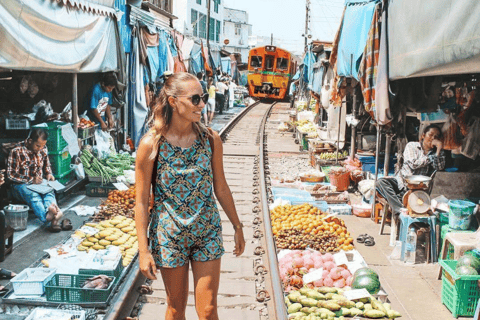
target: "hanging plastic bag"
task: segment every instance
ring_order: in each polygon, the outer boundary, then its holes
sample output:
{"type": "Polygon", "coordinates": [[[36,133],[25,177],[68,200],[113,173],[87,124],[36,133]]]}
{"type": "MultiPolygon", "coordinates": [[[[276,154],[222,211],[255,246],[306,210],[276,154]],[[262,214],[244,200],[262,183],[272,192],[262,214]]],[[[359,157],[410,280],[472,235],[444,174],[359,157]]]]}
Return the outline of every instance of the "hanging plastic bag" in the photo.
{"type": "Polygon", "coordinates": [[[480,150],[480,119],[476,117],[473,123],[469,128],[467,136],[465,138],[462,145],[462,149],[461,153],[465,156],[469,158],[474,160],[477,156],[480,150]]]}
{"type": "Polygon", "coordinates": [[[85,177],[85,173],[84,168],[82,163],[78,163],[80,164],[72,164],[70,165],[71,169],[73,169],[78,180],[83,180],[85,177]]]}
{"type": "Polygon", "coordinates": [[[444,143],[443,144],[443,148],[446,150],[453,150],[459,148],[461,145],[457,139],[458,124],[456,120],[454,118],[452,114],[450,114],[447,121],[444,125],[442,129],[444,143]]]}
{"type": "Polygon", "coordinates": [[[98,153],[98,158],[103,159],[107,157],[112,153],[115,153],[114,142],[109,132],[105,132],[99,129],[98,128],[95,132],[96,149],[98,153]]]}

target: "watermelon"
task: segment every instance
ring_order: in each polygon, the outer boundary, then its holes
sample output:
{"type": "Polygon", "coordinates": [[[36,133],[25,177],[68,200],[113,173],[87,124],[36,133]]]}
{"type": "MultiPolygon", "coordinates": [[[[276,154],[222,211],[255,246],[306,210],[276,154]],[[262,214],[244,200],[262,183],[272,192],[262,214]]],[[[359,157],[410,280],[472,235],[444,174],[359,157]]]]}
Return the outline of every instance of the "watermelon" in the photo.
{"type": "Polygon", "coordinates": [[[351,285],[352,289],[361,289],[365,288],[370,294],[376,294],[379,292],[380,288],[380,282],[378,278],[378,275],[374,274],[363,274],[365,275],[355,276],[354,278],[351,285]]]}
{"type": "Polygon", "coordinates": [[[366,268],[361,268],[355,271],[354,276],[354,278],[358,276],[368,275],[371,276],[375,276],[377,279],[378,281],[379,277],[378,275],[374,270],[364,267],[366,268]]]}
{"type": "Polygon", "coordinates": [[[478,273],[474,268],[470,266],[463,265],[456,268],[455,273],[458,275],[478,275],[478,273]]]}
{"type": "Polygon", "coordinates": [[[466,254],[459,258],[459,259],[457,262],[456,268],[460,267],[461,266],[467,266],[471,267],[477,271],[477,273],[480,273],[480,259],[473,255],[469,254],[466,254]]]}

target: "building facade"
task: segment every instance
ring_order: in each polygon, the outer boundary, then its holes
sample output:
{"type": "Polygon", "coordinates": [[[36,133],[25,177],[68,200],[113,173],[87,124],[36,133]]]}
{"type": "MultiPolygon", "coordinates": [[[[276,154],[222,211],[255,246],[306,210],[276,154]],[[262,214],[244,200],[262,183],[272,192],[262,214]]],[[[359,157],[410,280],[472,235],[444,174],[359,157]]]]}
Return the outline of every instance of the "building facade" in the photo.
{"type": "Polygon", "coordinates": [[[209,38],[211,44],[220,44],[222,40],[222,36],[224,9],[222,0],[175,0],[173,4],[173,13],[178,19],[174,21],[173,25],[176,30],[183,34],[206,40],[207,38],[207,27],[208,5],[208,1],[211,1],[210,8],[210,22],[209,38]]]}
{"type": "Polygon", "coordinates": [[[229,8],[224,8],[224,21],[223,34],[224,40],[228,40],[228,44],[225,45],[224,49],[228,51],[233,53],[237,53],[241,54],[241,59],[244,64],[248,61],[249,47],[248,40],[252,33],[252,25],[248,23],[248,14],[246,11],[229,8]]]}

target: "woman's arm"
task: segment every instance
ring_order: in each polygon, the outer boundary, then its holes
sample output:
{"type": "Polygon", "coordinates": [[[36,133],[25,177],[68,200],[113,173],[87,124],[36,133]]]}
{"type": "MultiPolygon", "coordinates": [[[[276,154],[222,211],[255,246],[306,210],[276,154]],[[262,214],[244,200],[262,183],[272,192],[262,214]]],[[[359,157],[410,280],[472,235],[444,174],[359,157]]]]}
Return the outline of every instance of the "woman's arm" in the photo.
{"type": "Polygon", "coordinates": [[[235,245],[234,254],[239,257],[243,252],[245,248],[245,243],[242,226],[236,210],[233,198],[225,177],[223,166],[223,144],[217,132],[213,132],[213,140],[214,142],[212,159],[213,183],[215,195],[231,223],[233,224],[235,232],[235,245]]]}
{"type": "Polygon", "coordinates": [[[147,133],[140,143],[137,152],[135,173],[136,191],[135,220],[138,241],[140,270],[146,277],[153,280],[156,279],[156,266],[148,246],[147,230],[149,223],[149,216],[148,207],[151,188],[153,166],[154,160],[150,159],[153,146],[153,136],[147,133]]]}

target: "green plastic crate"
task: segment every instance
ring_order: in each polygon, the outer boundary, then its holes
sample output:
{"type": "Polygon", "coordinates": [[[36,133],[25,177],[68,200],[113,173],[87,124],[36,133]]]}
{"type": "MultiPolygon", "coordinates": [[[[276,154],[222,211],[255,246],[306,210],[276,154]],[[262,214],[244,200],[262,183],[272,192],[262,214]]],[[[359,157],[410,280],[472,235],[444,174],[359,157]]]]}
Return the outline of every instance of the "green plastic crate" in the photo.
{"type": "Polygon", "coordinates": [[[59,182],[64,185],[67,185],[70,181],[74,179],[74,170],[72,169],[60,175],[54,175],[55,179],[59,182]]]}
{"type": "Polygon", "coordinates": [[[452,313],[453,317],[457,318],[460,316],[468,316],[470,317],[474,315],[480,296],[480,289],[479,287],[480,275],[467,276],[465,275],[457,275],[455,272],[457,261],[453,260],[440,260],[439,263],[443,268],[442,279],[442,302],[452,313]]]}
{"type": "Polygon", "coordinates": [[[54,176],[60,176],[65,173],[71,171],[70,165],[71,163],[71,157],[70,152],[66,151],[61,153],[55,154],[51,153],[49,154],[49,158],[52,170],[54,176]]]}
{"type": "Polygon", "coordinates": [[[47,130],[49,135],[46,146],[47,146],[49,153],[58,153],[63,152],[66,147],[67,147],[67,143],[64,139],[62,135],[62,131],[61,127],[67,124],[68,123],[58,122],[51,122],[47,123],[47,127],[42,127],[47,130]]]}
{"type": "Polygon", "coordinates": [[[47,301],[55,302],[78,303],[103,303],[107,301],[112,291],[116,279],[113,279],[107,289],[89,289],[81,288],[86,280],[92,277],[92,275],[80,275],[56,274],[45,286],[45,293],[47,301]]]}
{"type": "Polygon", "coordinates": [[[115,269],[113,270],[108,270],[88,269],[79,269],[79,274],[82,275],[90,275],[88,276],[102,275],[100,274],[106,275],[110,277],[114,277],[116,279],[113,281],[117,282],[119,280],[123,270],[122,258],[120,258],[115,269]]]}

